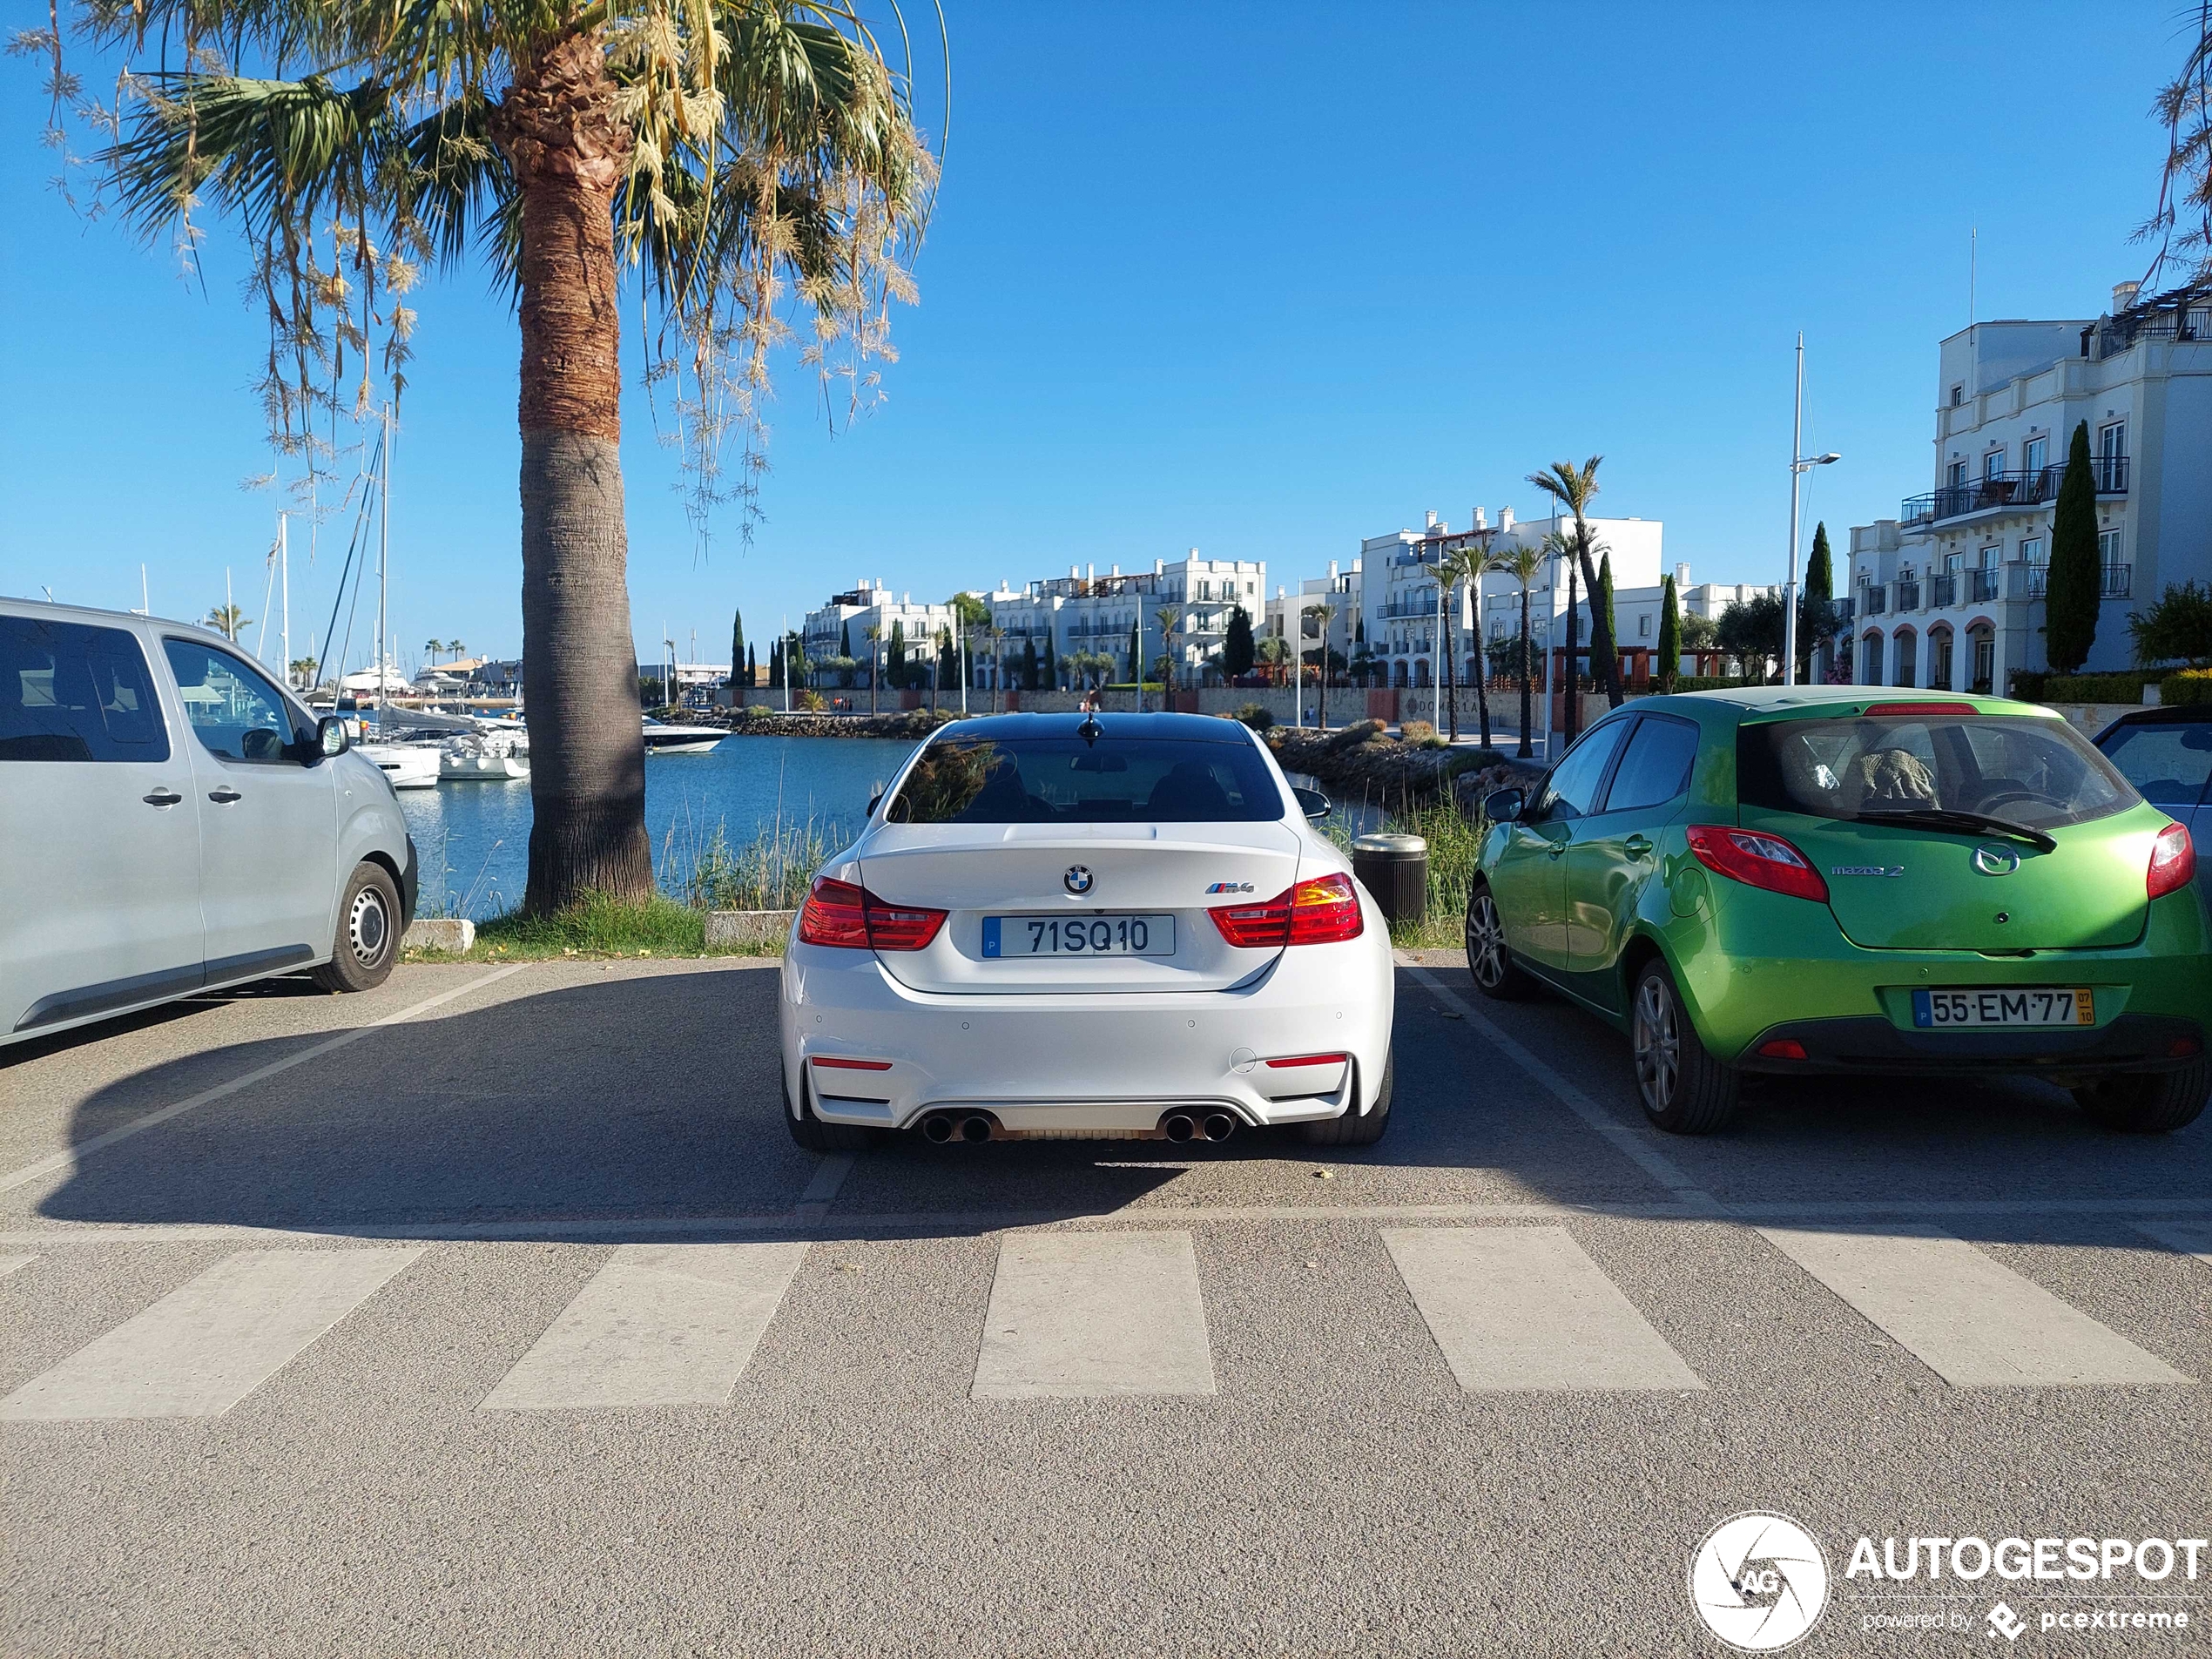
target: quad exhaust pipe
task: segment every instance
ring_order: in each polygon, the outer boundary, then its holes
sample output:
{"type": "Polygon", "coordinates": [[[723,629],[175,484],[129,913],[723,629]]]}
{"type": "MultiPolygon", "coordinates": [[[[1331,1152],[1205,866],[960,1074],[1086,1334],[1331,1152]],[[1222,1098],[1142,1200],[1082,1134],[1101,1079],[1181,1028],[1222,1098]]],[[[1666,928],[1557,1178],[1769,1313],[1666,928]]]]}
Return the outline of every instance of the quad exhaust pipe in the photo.
{"type": "Polygon", "coordinates": [[[947,1144],[956,1139],[971,1143],[987,1142],[993,1137],[995,1127],[992,1118],[981,1113],[961,1114],[952,1112],[933,1113],[923,1120],[921,1129],[924,1137],[934,1144],[947,1144]]]}
{"type": "MultiPolygon", "coordinates": [[[[1002,1131],[993,1116],[986,1113],[941,1109],[924,1116],[918,1128],[928,1143],[941,1146],[954,1143],[981,1143],[994,1139],[1025,1139],[1022,1131],[1002,1131]]],[[[1226,1110],[1198,1111],[1178,1109],[1163,1115],[1157,1131],[1172,1143],[1184,1143],[1197,1140],[1213,1143],[1227,1142],[1240,1126],[1238,1117],[1226,1110]]]]}
{"type": "Polygon", "coordinates": [[[1226,1142],[1234,1133],[1238,1125],[1237,1118],[1228,1112],[1217,1110],[1202,1116],[1183,1111],[1170,1112],[1161,1119],[1160,1130],[1170,1142],[1183,1143],[1198,1138],[1215,1143],[1226,1142]]]}

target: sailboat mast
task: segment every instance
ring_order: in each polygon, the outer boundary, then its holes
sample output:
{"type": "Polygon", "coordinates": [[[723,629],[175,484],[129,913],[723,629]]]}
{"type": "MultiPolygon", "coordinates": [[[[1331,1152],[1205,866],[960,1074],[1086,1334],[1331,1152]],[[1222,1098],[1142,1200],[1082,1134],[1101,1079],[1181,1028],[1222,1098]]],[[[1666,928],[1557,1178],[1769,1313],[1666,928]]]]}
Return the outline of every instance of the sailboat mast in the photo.
{"type": "Polygon", "coordinates": [[[283,658],[283,671],[288,686],[292,682],[292,660],[289,640],[288,556],[288,513],[280,512],[279,550],[281,608],[280,647],[283,658]]]}

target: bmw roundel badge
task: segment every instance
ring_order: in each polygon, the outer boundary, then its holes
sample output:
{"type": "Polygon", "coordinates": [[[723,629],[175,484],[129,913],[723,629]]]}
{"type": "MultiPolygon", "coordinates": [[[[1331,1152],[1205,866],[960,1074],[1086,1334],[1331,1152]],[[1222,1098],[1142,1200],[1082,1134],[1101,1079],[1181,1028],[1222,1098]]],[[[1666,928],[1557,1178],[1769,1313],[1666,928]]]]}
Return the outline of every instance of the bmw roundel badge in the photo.
{"type": "Polygon", "coordinates": [[[1092,874],[1087,867],[1077,865],[1069,867],[1063,877],[1063,884],[1069,894],[1079,896],[1088,893],[1093,885],[1092,874]]]}

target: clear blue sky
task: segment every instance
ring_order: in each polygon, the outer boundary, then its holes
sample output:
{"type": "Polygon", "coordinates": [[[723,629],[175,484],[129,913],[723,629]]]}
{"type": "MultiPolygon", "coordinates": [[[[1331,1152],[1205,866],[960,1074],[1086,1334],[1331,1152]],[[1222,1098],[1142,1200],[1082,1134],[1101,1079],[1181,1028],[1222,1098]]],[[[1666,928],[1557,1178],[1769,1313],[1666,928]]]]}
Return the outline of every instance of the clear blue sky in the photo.
{"type": "MultiPolygon", "coordinates": [[[[697,553],[642,394],[626,402],[631,598],[641,656],[657,656],[662,623],[718,661],[738,603],[756,640],[861,574],[924,594],[1182,553],[1267,559],[1271,582],[1291,580],[1433,509],[1460,525],[1474,503],[1540,512],[1523,475],[1554,458],[1606,455],[1601,511],[1664,519],[1667,554],[1707,580],[1778,580],[1784,551],[1792,334],[1809,342],[1808,446],[1847,457],[1815,477],[1809,509],[1838,535],[1928,486],[1937,341],[1966,321],[1968,231],[1979,226],[1981,317],[2094,315],[2148,256],[2127,237],[2153,206],[2163,140],[2145,111],[2181,50],[2173,0],[1973,11],[1947,5],[1536,8],[947,3],[956,89],[944,188],[878,412],[832,436],[810,381],[785,364],[758,537],[697,553]]],[[[256,617],[274,503],[239,486],[267,465],[248,384],[262,336],[239,294],[236,242],[214,237],[205,293],[110,223],[81,223],[50,189],[32,64],[0,66],[4,358],[0,358],[0,591],[135,605],[143,560],[158,612],[197,616],[222,597],[226,566],[256,617]]],[[[395,478],[395,636],[410,654],[431,634],[503,654],[519,648],[515,327],[473,268],[428,286],[395,478]]],[[[336,563],[294,558],[294,642],[328,609],[336,563]]]]}

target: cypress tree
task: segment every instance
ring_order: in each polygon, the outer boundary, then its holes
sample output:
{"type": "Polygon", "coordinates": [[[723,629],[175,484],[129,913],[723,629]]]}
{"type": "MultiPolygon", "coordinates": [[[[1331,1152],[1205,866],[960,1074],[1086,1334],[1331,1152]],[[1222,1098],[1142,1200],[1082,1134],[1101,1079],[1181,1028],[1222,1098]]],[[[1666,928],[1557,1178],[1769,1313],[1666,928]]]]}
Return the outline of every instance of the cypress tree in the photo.
{"type": "Polygon", "coordinates": [[[1132,681],[1142,683],[1143,675],[1140,660],[1141,644],[1138,622],[1132,622],[1128,645],[1128,657],[1132,681]]]}
{"type": "Polygon", "coordinates": [[[1832,556],[1824,521],[1817,523],[1800,603],[1797,629],[1797,673],[1801,682],[1809,681],[1812,651],[1834,633],[1832,556]]]}
{"type": "Polygon", "coordinates": [[[1232,608],[1225,632],[1222,658],[1223,672],[1232,681],[1251,672],[1255,658],[1255,646],[1250,617],[1240,604],[1232,608]]]}
{"type": "Polygon", "coordinates": [[[770,667],[769,685],[772,689],[781,689],[784,685],[784,675],[787,647],[779,642],[779,647],[772,651],[770,667]]]}
{"type": "Polygon", "coordinates": [[[2050,667],[2061,673],[2073,673],[2087,659],[2095,637],[2101,599],[2094,486],[2091,467],[2089,439],[2085,421],[2076,425],[2054,511],[2046,597],[2046,649],[2050,667]]]}
{"type": "Polygon", "coordinates": [[[757,683],[757,662],[754,647],[748,643],[744,667],[744,684],[749,688],[757,683]]]}
{"type": "Polygon", "coordinates": [[[733,610],[732,664],[732,677],[733,681],[737,679],[739,670],[746,659],[746,650],[742,621],[741,610],[733,610]]]}
{"type": "Polygon", "coordinates": [[[907,683],[906,644],[902,620],[894,619],[887,650],[886,682],[894,689],[904,690],[907,683]]]}
{"type": "Polygon", "coordinates": [[[1607,636],[1617,650],[1620,637],[1616,625],[1614,599],[1614,581],[1608,549],[1602,554],[1598,578],[1602,598],[1602,613],[1606,627],[1607,636]]]}
{"type": "Polygon", "coordinates": [[[1058,670],[1055,658],[1053,634],[1048,630],[1042,664],[1042,689],[1050,690],[1057,688],[1058,670]]]}
{"type": "Polygon", "coordinates": [[[1662,577],[1662,605],[1658,632],[1657,668],[1663,691],[1671,691],[1679,673],[1681,646],[1681,627],[1677,593],[1675,577],[1669,573],[1662,577]]]}
{"type": "Polygon", "coordinates": [[[840,655],[850,659],[853,655],[849,628],[849,619],[840,624],[840,655]]]}

